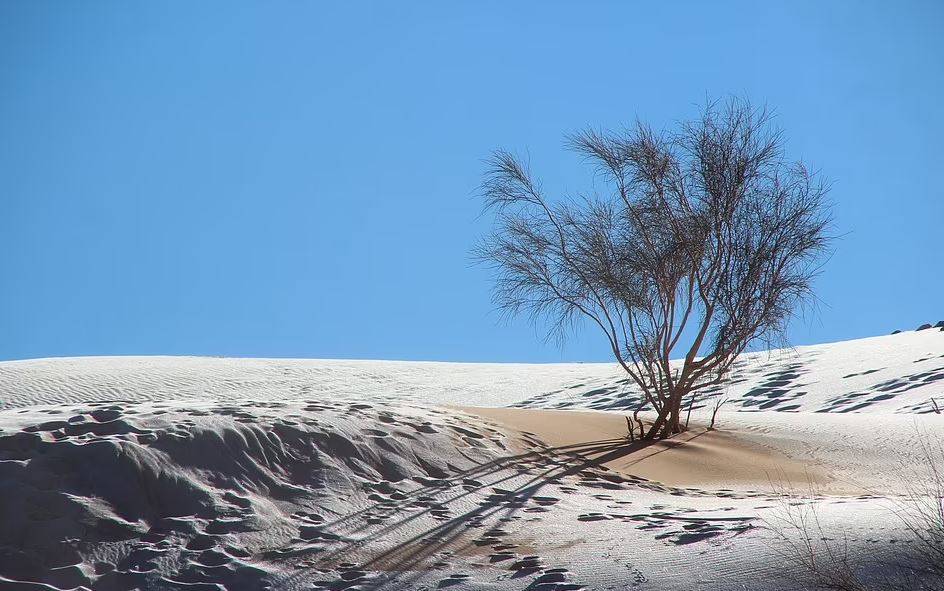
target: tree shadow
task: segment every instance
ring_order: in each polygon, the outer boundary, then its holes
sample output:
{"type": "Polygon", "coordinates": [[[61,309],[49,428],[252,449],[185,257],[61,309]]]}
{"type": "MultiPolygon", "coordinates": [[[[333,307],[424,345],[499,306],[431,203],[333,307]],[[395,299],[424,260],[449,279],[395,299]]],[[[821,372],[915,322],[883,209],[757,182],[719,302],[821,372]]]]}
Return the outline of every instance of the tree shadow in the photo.
{"type": "MultiPolygon", "coordinates": [[[[435,517],[441,522],[411,535],[395,547],[378,553],[357,565],[358,571],[383,571],[397,574],[396,585],[408,585],[427,573],[417,568],[445,549],[460,555],[493,551],[489,558],[494,562],[513,559],[514,553],[503,552],[502,537],[507,533],[498,526],[525,511],[547,511],[546,506],[561,500],[554,497],[543,497],[538,494],[548,485],[561,484],[562,479],[579,475],[586,476],[585,484],[608,489],[623,489],[627,484],[661,487],[642,478],[615,474],[604,465],[658,443],[653,441],[633,441],[618,438],[554,447],[531,441],[541,447],[533,451],[500,457],[427,484],[408,493],[399,494],[392,514],[413,510],[377,528],[364,518],[376,511],[392,509],[390,500],[382,501],[323,524],[318,528],[330,543],[298,548],[282,554],[284,558],[310,556],[313,567],[331,569],[382,538],[409,528],[425,517],[435,517]],[[456,515],[450,515],[449,507],[488,488],[492,490],[476,507],[456,515]],[[482,534],[474,539],[463,541],[469,528],[484,527],[482,534]],[[448,499],[441,499],[446,491],[456,491],[448,499]],[[506,488],[501,487],[522,478],[526,479],[506,488]],[[440,497],[434,502],[427,502],[434,494],[440,497]],[[345,531],[344,538],[333,532],[345,531]],[[490,477],[496,478],[486,483],[481,481],[490,477]]],[[[512,578],[525,576],[543,569],[538,563],[519,560],[512,578]]],[[[368,581],[360,580],[357,588],[377,588],[386,584],[387,580],[368,581]]],[[[681,441],[634,461],[631,465],[685,443],[681,441]]],[[[345,582],[338,581],[338,589],[345,588],[345,582]]],[[[329,583],[323,586],[332,589],[336,587],[329,583]]]]}
{"type": "MultiPolygon", "coordinates": [[[[891,400],[904,393],[918,388],[922,388],[944,379],[944,365],[930,370],[885,380],[863,390],[844,393],[833,397],[826,401],[823,407],[815,411],[822,413],[834,412],[839,413],[849,413],[865,409],[876,403],[891,400]]],[[[922,409],[926,412],[930,412],[929,404],[923,403],[908,408],[913,411],[918,411],[922,409]]]]}

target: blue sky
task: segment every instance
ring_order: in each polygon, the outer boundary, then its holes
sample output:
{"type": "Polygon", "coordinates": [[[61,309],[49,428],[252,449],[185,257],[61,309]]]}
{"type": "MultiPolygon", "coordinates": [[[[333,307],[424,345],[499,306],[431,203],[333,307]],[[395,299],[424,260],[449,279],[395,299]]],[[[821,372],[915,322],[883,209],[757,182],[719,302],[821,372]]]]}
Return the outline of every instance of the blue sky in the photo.
{"type": "Polygon", "coordinates": [[[605,344],[588,326],[563,346],[542,342],[540,326],[502,321],[491,305],[489,272],[470,263],[469,248],[490,225],[475,194],[487,156],[494,147],[527,152],[547,188],[572,193],[589,187],[590,171],[561,146],[561,135],[582,127],[615,127],[639,117],[661,128],[693,115],[707,96],[744,95],[775,108],[792,156],[804,159],[832,179],[837,230],[845,235],[817,284],[817,309],[796,319],[788,336],[797,345],[877,335],[944,318],[944,275],[941,271],[944,204],[939,174],[944,148],[944,2],[922,2],[522,3],[200,2],[59,2],[8,0],[0,7],[0,360],[71,355],[172,354],[502,361],[608,360],[605,344]]]}

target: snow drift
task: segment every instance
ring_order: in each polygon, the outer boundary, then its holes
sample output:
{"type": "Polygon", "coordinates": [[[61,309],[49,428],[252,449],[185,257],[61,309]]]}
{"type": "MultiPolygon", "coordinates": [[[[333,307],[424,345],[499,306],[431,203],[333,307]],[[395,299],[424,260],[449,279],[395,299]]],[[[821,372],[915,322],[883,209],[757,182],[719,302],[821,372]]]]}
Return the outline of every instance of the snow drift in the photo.
{"type": "Polygon", "coordinates": [[[927,331],[743,356],[729,384],[703,396],[727,395],[718,433],[703,431],[708,403],[696,403],[688,436],[656,445],[626,441],[623,414],[639,400],[613,364],[470,364],[194,358],[108,358],[0,362],[0,588],[31,590],[230,589],[523,589],[543,591],[608,588],[689,589],[788,588],[767,522],[777,513],[780,486],[816,487],[823,531],[847,542],[849,552],[877,556],[907,541],[908,533],[890,510],[907,490],[908,475],[922,468],[921,444],[944,438],[944,421],[933,410],[932,397],[944,398],[944,333],[927,331]]]}

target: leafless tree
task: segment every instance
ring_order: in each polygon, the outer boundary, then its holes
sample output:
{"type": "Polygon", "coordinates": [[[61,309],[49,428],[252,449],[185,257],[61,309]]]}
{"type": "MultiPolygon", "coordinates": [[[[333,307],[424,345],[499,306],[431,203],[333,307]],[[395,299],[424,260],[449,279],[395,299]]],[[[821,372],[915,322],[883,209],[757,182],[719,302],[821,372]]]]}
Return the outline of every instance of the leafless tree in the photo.
{"type": "Polygon", "coordinates": [[[623,132],[582,131],[569,137],[566,144],[592,164],[607,190],[603,194],[557,199],[549,198],[524,161],[506,151],[496,151],[489,160],[483,188],[486,207],[496,212],[495,229],[478,245],[474,256],[496,270],[495,302],[503,312],[550,319],[551,335],[563,336],[575,320],[585,317],[605,333],[614,357],[642,393],[643,402],[658,414],[644,435],[649,440],[684,431],[680,416],[684,396],[722,380],[738,355],[753,341],[780,337],[794,308],[810,294],[811,282],[828,247],[830,219],[826,184],[800,162],[785,161],[783,134],[773,126],[769,112],[739,98],[720,103],[709,103],[699,119],[681,124],[677,133],[657,132],[641,122],[623,132]]]}

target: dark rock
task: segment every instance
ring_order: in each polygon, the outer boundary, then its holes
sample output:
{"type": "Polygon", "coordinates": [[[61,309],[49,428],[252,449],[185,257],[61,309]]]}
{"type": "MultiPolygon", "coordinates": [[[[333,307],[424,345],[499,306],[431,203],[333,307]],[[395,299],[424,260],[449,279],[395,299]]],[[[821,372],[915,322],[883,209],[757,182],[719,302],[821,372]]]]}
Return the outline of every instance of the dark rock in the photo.
{"type": "Polygon", "coordinates": [[[926,323],[924,324],[923,324],[916,329],[916,331],[920,331],[932,328],[930,323],[926,323]]]}
{"type": "Polygon", "coordinates": [[[939,320],[934,326],[934,328],[939,328],[944,329],[944,320],[939,320]]]}
{"type": "Polygon", "coordinates": [[[902,332],[901,330],[896,330],[891,333],[893,335],[898,334],[902,332]]]}

